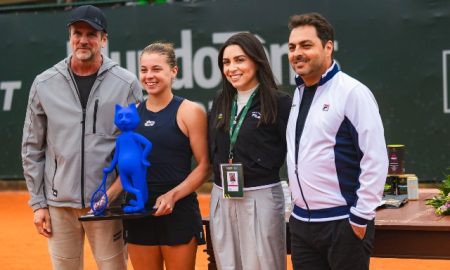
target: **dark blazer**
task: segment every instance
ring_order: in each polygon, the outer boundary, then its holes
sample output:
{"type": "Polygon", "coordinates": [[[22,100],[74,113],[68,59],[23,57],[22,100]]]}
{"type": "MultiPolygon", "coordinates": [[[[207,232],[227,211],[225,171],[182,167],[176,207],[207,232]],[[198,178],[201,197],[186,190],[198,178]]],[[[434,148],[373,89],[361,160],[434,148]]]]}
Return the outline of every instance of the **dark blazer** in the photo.
{"type": "MultiPolygon", "coordinates": [[[[244,187],[256,187],[275,183],[280,181],[279,171],[285,160],[286,154],[286,128],[292,102],[291,97],[286,93],[277,90],[276,98],[277,100],[277,117],[275,123],[271,124],[257,126],[260,117],[261,107],[259,91],[255,96],[241,127],[234,149],[234,157],[233,162],[243,164],[244,176],[244,187]]],[[[230,140],[229,135],[229,131],[215,128],[215,118],[222,113],[231,113],[229,112],[217,112],[217,100],[214,100],[209,119],[209,139],[211,164],[213,164],[214,180],[215,184],[221,186],[220,164],[228,162],[230,140]]]]}

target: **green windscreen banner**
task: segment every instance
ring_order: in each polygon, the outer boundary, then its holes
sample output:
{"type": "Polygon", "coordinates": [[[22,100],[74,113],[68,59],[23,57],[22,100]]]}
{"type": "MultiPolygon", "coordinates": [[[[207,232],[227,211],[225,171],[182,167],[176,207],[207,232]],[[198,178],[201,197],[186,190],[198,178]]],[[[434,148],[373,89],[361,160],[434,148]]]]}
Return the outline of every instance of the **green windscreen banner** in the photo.
{"type": "MultiPolygon", "coordinates": [[[[281,89],[294,93],[294,74],[287,60],[289,30],[287,24],[291,15],[309,12],[319,12],[326,16],[335,28],[335,59],[343,71],[359,80],[371,89],[377,100],[384,125],[387,144],[405,144],[405,168],[407,173],[416,173],[421,181],[440,181],[446,168],[450,166],[450,44],[450,1],[379,0],[375,1],[328,0],[318,1],[296,0],[217,0],[206,1],[177,2],[170,4],[102,7],[108,19],[108,44],[103,52],[126,69],[138,74],[139,52],[147,45],[156,41],[170,41],[175,45],[179,69],[179,74],[173,85],[175,94],[201,103],[208,109],[215,94],[221,87],[221,75],[217,63],[218,52],[224,41],[234,33],[247,31],[255,34],[264,45],[274,73],[281,89]]],[[[69,54],[67,20],[69,11],[68,10],[0,13],[0,120],[1,125],[0,140],[0,179],[23,179],[20,152],[22,132],[29,90],[35,76],[58,62],[69,54]]]]}

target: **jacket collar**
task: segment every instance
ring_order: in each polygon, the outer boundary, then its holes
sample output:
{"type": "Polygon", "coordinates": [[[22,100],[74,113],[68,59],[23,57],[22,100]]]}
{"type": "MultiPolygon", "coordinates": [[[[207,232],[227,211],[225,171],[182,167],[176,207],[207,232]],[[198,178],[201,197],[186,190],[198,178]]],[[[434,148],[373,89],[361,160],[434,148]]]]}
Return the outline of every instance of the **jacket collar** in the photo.
{"type": "MultiPolygon", "coordinates": [[[[335,75],[340,71],[340,69],[336,62],[333,59],[333,62],[330,68],[326,70],[326,71],[324,74],[323,73],[319,82],[319,86],[323,85],[324,84],[328,81],[335,75]]],[[[299,87],[304,84],[304,82],[302,78],[298,75],[296,75],[295,78],[296,85],[299,87]]]]}
{"type": "MultiPolygon", "coordinates": [[[[55,68],[69,80],[70,80],[71,77],[69,73],[69,65],[72,55],[69,55],[69,56],[58,63],[54,66],[55,68]]],[[[103,73],[112,67],[118,65],[118,64],[114,62],[114,61],[102,54],[103,60],[103,62],[97,74],[97,78],[101,78],[103,73]]]]}

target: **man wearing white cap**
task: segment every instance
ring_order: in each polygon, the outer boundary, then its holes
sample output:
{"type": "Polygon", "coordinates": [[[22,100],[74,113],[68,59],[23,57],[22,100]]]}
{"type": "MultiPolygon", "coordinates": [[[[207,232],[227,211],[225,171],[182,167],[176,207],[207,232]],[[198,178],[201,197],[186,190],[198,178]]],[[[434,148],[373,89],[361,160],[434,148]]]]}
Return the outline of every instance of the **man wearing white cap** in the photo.
{"type": "MultiPolygon", "coordinates": [[[[103,170],[110,162],[119,130],[114,125],[114,110],[115,104],[127,105],[142,100],[142,91],[135,75],[124,69],[101,53],[101,48],[105,46],[107,41],[107,21],[102,11],[93,5],[79,6],[71,12],[68,24],[72,54],[36,77],[30,91],[22,139],[22,160],[25,178],[30,195],[29,203],[34,212],[34,223],[38,232],[48,238],[49,250],[54,269],[74,269],[78,270],[83,268],[83,250],[85,235],[89,242],[99,269],[126,269],[125,251],[121,220],[115,220],[80,222],[77,218],[89,212],[89,203],[92,195],[101,182],[103,170]]],[[[120,181],[116,181],[117,175],[110,173],[106,186],[120,185],[120,181]]],[[[110,202],[120,195],[111,188],[107,192],[110,202]]]]}

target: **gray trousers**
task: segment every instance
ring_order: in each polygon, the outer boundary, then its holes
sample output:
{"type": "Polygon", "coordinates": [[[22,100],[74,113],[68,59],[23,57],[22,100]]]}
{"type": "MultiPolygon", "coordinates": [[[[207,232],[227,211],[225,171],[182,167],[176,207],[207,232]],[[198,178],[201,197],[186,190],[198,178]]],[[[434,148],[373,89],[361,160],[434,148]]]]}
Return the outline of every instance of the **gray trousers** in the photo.
{"type": "Polygon", "coordinates": [[[210,223],[211,237],[214,249],[214,254],[217,266],[219,270],[282,270],[286,269],[286,230],[284,215],[284,198],[281,185],[277,185],[272,187],[244,192],[244,198],[240,199],[224,199],[220,188],[214,186],[211,194],[210,209],[210,223]]]}

